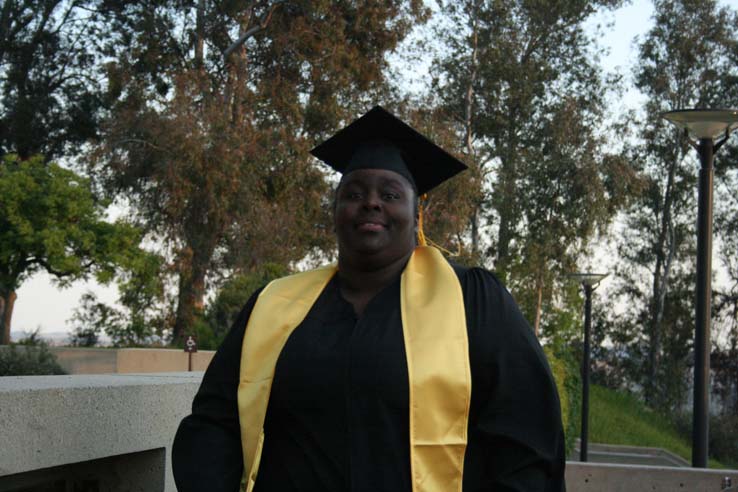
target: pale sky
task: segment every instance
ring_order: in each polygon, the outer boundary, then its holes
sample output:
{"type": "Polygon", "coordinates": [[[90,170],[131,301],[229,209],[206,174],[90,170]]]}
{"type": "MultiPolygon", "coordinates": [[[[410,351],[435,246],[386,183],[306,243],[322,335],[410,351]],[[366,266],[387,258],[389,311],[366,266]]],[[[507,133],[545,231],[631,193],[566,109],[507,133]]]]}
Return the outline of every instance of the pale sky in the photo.
{"type": "MultiPolygon", "coordinates": [[[[72,315],[74,309],[78,306],[81,295],[88,290],[95,292],[101,301],[113,304],[117,297],[116,287],[103,287],[94,282],[77,282],[70,287],[62,290],[53,286],[48,275],[40,273],[25,282],[17,292],[18,296],[15,306],[12,323],[12,332],[29,331],[40,328],[41,333],[64,332],[69,331],[69,326],[66,322],[72,315]]],[[[631,61],[635,59],[636,53],[633,41],[636,36],[643,36],[651,26],[652,4],[647,0],[635,0],[628,5],[611,13],[602,14],[592,21],[592,25],[603,24],[604,35],[599,42],[611,52],[602,60],[603,66],[607,71],[624,71],[627,76],[630,72],[631,61]]],[[[635,108],[639,102],[639,94],[632,90],[619,102],[620,107],[635,108]]],[[[738,0],[722,0],[720,4],[738,7],[738,0]]]]}

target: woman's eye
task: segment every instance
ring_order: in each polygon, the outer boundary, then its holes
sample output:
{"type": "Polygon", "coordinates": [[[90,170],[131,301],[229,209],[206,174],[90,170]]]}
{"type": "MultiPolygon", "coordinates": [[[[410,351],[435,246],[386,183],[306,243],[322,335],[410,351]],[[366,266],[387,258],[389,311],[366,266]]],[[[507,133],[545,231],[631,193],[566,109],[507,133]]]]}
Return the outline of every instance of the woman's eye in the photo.
{"type": "Polygon", "coordinates": [[[395,193],[384,193],[383,195],[383,199],[388,200],[395,200],[399,199],[399,195],[395,193]]]}

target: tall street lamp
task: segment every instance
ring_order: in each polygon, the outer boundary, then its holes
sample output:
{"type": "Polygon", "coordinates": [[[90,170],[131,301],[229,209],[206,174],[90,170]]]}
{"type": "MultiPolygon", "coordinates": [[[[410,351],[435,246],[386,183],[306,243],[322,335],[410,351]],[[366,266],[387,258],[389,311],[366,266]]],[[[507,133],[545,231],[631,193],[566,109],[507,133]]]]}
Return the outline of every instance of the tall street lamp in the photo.
{"type": "Polygon", "coordinates": [[[581,373],[582,381],[582,415],[580,439],[580,461],[584,462],[588,461],[587,455],[588,451],[588,427],[589,405],[590,359],[591,310],[592,308],[592,293],[599,284],[608,274],[590,273],[577,272],[568,275],[571,279],[575,280],[582,284],[585,294],[585,315],[584,338],[583,357],[581,373]]]}
{"type": "Polygon", "coordinates": [[[694,351],[694,377],[693,420],[692,467],[707,468],[708,446],[709,388],[710,353],[711,276],[712,237],[713,177],[714,173],[713,162],[715,153],[727,140],[731,132],[738,127],[738,109],[691,109],[666,112],[661,116],[684,131],[690,143],[698,152],[701,164],[698,193],[697,250],[696,323],[694,351]]]}

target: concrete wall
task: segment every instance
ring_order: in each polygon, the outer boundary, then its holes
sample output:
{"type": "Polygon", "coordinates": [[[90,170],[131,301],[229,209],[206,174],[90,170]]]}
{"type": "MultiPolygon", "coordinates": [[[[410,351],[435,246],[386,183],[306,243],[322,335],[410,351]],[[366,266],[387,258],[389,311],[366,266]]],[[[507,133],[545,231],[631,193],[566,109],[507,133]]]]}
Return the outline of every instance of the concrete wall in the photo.
{"type": "Polygon", "coordinates": [[[721,470],[630,465],[599,464],[593,463],[567,462],[566,474],[567,492],[681,492],[719,492],[723,490],[722,485],[723,481],[727,476],[731,479],[733,486],[738,485],[738,470],[721,470]]]}
{"type": "MultiPolygon", "coordinates": [[[[50,349],[57,359],[61,367],[69,374],[93,374],[179,372],[188,370],[188,354],[180,349],[124,348],[123,349],[99,348],[50,347],[50,349]]],[[[192,371],[204,371],[214,355],[215,351],[201,351],[192,354],[192,371]]]]}
{"type": "Polygon", "coordinates": [[[117,350],[100,348],[66,348],[50,347],[50,351],[54,354],[60,366],[69,374],[105,374],[117,372],[117,350]]]}
{"type": "Polygon", "coordinates": [[[108,476],[107,470],[118,470],[117,486],[104,487],[100,490],[121,491],[126,490],[175,491],[170,460],[171,444],[179,422],[190,412],[192,400],[202,377],[202,372],[155,374],[1,377],[0,385],[0,491],[18,489],[15,485],[65,474],[70,477],[98,472],[108,476]],[[147,476],[159,476],[159,480],[152,482],[150,487],[138,488],[135,476],[144,476],[142,470],[147,470],[147,476]],[[84,462],[103,459],[105,465],[84,462]]]}
{"type": "MultiPolygon", "coordinates": [[[[44,487],[59,480],[76,481],[99,480],[99,490],[114,492],[132,491],[175,492],[171,468],[171,444],[180,420],[190,412],[191,404],[202,377],[203,372],[179,373],[53,376],[0,377],[0,492],[24,490],[65,490],[56,488],[30,489],[35,486],[44,487]]],[[[589,463],[567,462],[567,491],[572,492],[600,492],[679,491],[720,492],[724,477],[730,477],[734,486],[738,484],[738,471],[589,463]]]]}

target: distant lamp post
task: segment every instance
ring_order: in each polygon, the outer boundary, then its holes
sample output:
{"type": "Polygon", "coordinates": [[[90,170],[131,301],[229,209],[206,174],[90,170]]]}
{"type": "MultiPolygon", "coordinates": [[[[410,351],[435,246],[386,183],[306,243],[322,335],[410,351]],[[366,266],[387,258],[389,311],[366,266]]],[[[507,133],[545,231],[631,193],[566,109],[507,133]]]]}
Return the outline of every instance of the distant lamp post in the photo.
{"type": "Polygon", "coordinates": [[[599,284],[608,274],[594,273],[585,273],[580,272],[567,275],[569,278],[578,282],[583,286],[585,294],[585,315],[584,338],[583,356],[581,372],[582,382],[582,415],[580,439],[580,461],[584,462],[588,461],[588,426],[589,404],[590,360],[591,311],[592,307],[592,293],[599,284]]]}
{"type": "Polygon", "coordinates": [[[711,280],[713,182],[713,167],[714,155],[727,140],[731,132],[738,127],[738,109],[692,109],[666,112],[661,116],[684,131],[690,143],[698,152],[701,164],[699,177],[697,234],[697,271],[694,376],[692,467],[707,468],[708,446],[710,339],[711,280]]]}

